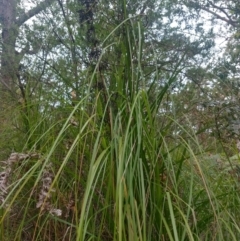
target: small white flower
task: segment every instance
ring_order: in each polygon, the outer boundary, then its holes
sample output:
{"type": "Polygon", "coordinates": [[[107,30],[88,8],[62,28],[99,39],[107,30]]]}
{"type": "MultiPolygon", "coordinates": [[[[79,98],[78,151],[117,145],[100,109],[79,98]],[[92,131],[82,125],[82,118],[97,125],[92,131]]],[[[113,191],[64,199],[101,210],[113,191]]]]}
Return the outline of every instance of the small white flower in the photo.
{"type": "Polygon", "coordinates": [[[36,208],[40,208],[42,206],[43,202],[42,200],[39,200],[36,205],[36,208]]]}
{"type": "Polygon", "coordinates": [[[49,213],[54,216],[61,216],[62,214],[62,210],[58,209],[51,208],[53,209],[50,209],[49,213]]]}

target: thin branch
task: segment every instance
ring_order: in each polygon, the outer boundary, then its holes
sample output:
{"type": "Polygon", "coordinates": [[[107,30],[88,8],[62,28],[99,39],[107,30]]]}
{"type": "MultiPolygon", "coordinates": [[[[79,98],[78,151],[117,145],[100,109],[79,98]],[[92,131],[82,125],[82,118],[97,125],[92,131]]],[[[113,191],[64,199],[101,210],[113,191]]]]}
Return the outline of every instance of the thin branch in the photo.
{"type": "Polygon", "coordinates": [[[39,13],[44,10],[54,2],[56,0],[46,0],[40,3],[35,7],[31,9],[26,13],[25,13],[19,17],[16,21],[17,26],[19,27],[28,20],[39,13]]]}
{"type": "MultiPolygon", "coordinates": [[[[223,7],[220,7],[216,5],[210,1],[208,1],[209,4],[213,6],[213,8],[215,8],[224,13],[229,20],[230,22],[234,22],[228,13],[227,13],[223,7]]],[[[227,7],[226,9],[228,9],[227,7]]]]}
{"type": "Polygon", "coordinates": [[[229,19],[226,18],[207,8],[208,7],[200,6],[201,9],[209,13],[210,13],[219,19],[233,26],[233,27],[237,27],[237,21],[232,20],[231,18],[229,19]]]}
{"type": "Polygon", "coordinates": [[[213,15],[219,19],[233,26],[233,27],[237,27],[238,23],[237,21],[232,20],[223,8],[217,6],[211,2],[209,0],[208,2],[212,7],[220,11],[225,14],[228,18],[226,18],[215,12],[207,7],[200,5],[201,4],[197,1],[195,1],[189,0],[189,6],[202,10],[203,10],[213,15]]]}

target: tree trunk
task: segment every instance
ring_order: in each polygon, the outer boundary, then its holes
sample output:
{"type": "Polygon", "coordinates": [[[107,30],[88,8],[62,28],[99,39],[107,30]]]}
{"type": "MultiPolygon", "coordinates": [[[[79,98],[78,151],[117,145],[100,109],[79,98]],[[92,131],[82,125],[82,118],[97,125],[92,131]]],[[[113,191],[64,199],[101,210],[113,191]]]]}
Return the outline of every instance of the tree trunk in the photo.
{"type": "Polygon", "coordinates": [[[1,66],[1,82],[3,85],[3,89],[13,90],[15,82],[18,66],[18,62],[16,56],[15,50],[16,40],[18,33],[18,28],[16,24],[15,25],[16,19],[16,1],[14,0],[2,0],[1,2],[1,6],[0,19],[2,27],[2,43],[1,66]]]}
{"type": "Polygon", "coordinates": [[[18,36],[19,29],[26,21],[39,13],[44,10],[56,0],[46,0],[39,3],[34,7],[27,12],[17,17],[17,0],[0,0],[0,23],[2,27],[2,42],[1,65],[1,72],[0,81],[2,84],[4,90],[12,91],[10,92],[14,93],[17,85],[17,78],[19,65],[22,58],[29,51],[28,47],[24,48],[20,53],[15,49],[16,45],[16,41],[18,36]]]}

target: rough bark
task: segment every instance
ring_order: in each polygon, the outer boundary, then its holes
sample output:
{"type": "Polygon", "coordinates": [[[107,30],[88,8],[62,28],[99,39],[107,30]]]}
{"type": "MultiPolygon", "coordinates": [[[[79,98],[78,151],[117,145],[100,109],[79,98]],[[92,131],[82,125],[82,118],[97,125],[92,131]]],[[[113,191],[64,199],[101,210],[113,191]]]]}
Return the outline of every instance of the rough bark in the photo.
{"type": "Polygon", "coordinates": [[[4,85],[6,87],[9,89],[11,88],[11,81],[13,78],[14,72],[16,71],[15,56],[15,48],[17,33],[18,28],[17,30],[15,23],[16,15],[16,4],[15,0],[2,0],[1,7],[0,17],[2,28],[2,44],[1,65],[1,81],[4,85]]]}

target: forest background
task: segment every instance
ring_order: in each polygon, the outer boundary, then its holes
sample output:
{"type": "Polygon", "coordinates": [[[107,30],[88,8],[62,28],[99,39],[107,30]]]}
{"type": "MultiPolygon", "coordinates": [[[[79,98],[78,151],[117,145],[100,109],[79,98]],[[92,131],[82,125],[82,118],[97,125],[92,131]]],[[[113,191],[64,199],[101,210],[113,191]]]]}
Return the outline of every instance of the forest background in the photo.
{"type": "Polygon", "coordinates": [[[240,147],[239,77],[240,45],[240,4],[238,0],[147,0],[112,0],[48,0],[42,1],[0,0],[0,29],[2,33],[0,43],[1,66],[0,73],[0,157],[1,161],[0,184],[0,240],[8,241],[63,240],[240,240],[239,213],[240,197],[239,193],[240,177],[239,155],[240,147]]]}

